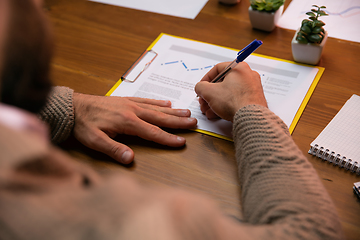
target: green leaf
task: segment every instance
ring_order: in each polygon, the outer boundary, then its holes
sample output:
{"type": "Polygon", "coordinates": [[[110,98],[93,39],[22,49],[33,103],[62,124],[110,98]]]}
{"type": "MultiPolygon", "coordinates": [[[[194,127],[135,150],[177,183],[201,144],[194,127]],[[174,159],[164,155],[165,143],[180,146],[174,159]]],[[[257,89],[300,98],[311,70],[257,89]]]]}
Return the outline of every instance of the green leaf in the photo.
{"type": "Polygon", "coordinates": [[[308,36],[305,32],[299,31],[297,35],[297,37],[302,38],[306,38],[306,40],[308,36]]]}
{"type": "Polygon", "coordinates": [[[303,19],[301,25],[309,25],[307,24],[311,21],[307,19],[303,19]]]}
{"type": "Polygon", "coordinates": [[[326,8],[326,6],[322,6],[319,8],[326,8]]]}
{"type": "Polygon", "coordinates": [[[273,12],[277,10],[283,5],[285,0],[250,0],[250,4],[252,9],[255,10],[260,11],[273,12]]]}
{"type": "Polygon", "coordinates": [[[306,44],[308,43],[308,40],[306,39],[307,38],[301,35],[297,35],[296,39],[299,43],[306,44]]]}
{"type": "Polygon", "coordinates": [[[306,25],[311,29],[312,29],[316,26],[313,26],[313,22],[311,21],[306,24],[304,25],[306,25]]]}
{"type": "Polygon", "coordinates": [[[273,11],[274,11],[278,10],[281,6],[283,4],[277,3],[276,2],[273,6],[273,11]]]}
{"type": "Polygon", "coordinates": [[[318,8],[320,7],[316,5],[312,5],[312,7],[314,7],[318,8]]]}
{"type": "Polygon", "coordinates": [[[310,34],[312,31],[310,27],[306,25],[304,25],[299,29],[302,31],[307,34],[310,34]]]}
{"type": "Polygon", "coordinates": [[[311,34],[313,35],[309,35],[308,38],[309,42],[316,43],[320,43],[322,40],[323,38],[324,37],[319,34],[311,34]]]}
{"type": "Polygon", "coordinates": [[[300,31],[297,32],[297,37],[302,36],[306,37],[305,36],[304,33],[300,31]]]}
{"type": "Polygon", "coordinates": [[[311,16],[313,17],[310,17],[308,18],[314,21],[316,21],[316,17],[315,17],[311,16]]]}
{"type": "Polygon", "coordinates": [[[273,10],[273,8],[272,4],[268,4],[270,5],[265,6],[265,11],[269,11],[268,12],[273,10]]]}
{"type": "Polygon", "coordinates": [[[324,11],[320,11],[319,14],[321,16],[327,16],[328,14],[324,11]]]}
{"type": "Polygon", "coordinates": [[[312,12],[308,12],[305,14],[311,16],[315,17],[316,15],[312,12]]]}
{"type": "Polygon", "coordinates": [[[310,32],[315,33],[321,33],[323,29],[322,27],[316,27],[310,32]]]}
{"type": "Polygon", "coordinates": [[[325,23],[324,22],[320,20],[316,20],[315,22],[314,20],[315,26],[313,27],[317,26],[315,27],[321,27],[325,25],[325,23]]]}
{"type": "Polygon", "coordinates": [[[316,26],[315,22],[313,20],[311,23],[311,29],[315,28],[316,26]]]}

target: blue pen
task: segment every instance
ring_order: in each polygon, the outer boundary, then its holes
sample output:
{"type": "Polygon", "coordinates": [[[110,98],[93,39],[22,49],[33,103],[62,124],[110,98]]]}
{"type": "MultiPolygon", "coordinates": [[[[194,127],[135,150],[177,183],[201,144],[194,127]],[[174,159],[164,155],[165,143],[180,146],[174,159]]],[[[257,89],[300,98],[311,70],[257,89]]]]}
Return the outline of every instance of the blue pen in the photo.
{"type": "Polygon", "coordinates": [[[233,68],[240,62],[241,62],[244,60],[259,47],[262,43],[262,41],[254,39],[256,40],[253,41],[248,45],[244,48],[238,52],[236,59],[232,62],[220,73],[210,82],[212,83],[221,82],[224,78],[230,71],[233,68]]]}

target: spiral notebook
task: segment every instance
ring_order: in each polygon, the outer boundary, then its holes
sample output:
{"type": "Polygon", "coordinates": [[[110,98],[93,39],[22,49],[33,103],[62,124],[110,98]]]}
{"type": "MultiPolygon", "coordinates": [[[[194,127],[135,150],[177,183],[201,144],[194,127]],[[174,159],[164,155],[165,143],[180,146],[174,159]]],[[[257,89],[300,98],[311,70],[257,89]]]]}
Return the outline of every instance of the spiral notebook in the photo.
{"type": "Polygon", "coordinates": [[[360,96],[354,94],[344,105],[330,122],[310,145],[311,145],[309,153],[340,167],[344,168],[360,175],[360,96]]]}

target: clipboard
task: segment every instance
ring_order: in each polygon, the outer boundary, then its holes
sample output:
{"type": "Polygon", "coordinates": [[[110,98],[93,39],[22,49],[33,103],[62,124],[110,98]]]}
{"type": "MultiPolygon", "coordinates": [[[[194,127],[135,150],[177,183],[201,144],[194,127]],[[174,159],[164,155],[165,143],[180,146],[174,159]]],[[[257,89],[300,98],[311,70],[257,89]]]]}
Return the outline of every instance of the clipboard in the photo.
{"type": "MultiPolygon", "coordinates": [[[[124,74],[119,80],[109,91],[105,96],[109,96],[118,88],[122,81],[124,81],[132,83],[136,81],[147,68],[151,65],[158,55],[158,53],[152,49],[158,42],[162,37],[166,36],[189,41],[197,42],[202,44],[206,44],[231,50],[236,52],[239,50],[231,48],[203,42],[172,35],[161,33],[150,45],[141,55],[131,66],[124,74]]],[[[292,134],[303,112],[323,73],[325,69],[322,67],[303,64],[288,60],[277,58],[255,53],[252,54],[252,55],[263,58],[289,63],[296,65],[304,66],[312,68],[317,68],[318,70],[316,74],[308,88],[307,92],[301,101],[300,105],[296,111],[296,113],[288,127],[290,134],[292,134]]],[[[219,138],[224,139],[229,141],[233,141],[232,138],[219,134],[205,130],[197,129],[193,129],[195,131],[219,138]]]]}

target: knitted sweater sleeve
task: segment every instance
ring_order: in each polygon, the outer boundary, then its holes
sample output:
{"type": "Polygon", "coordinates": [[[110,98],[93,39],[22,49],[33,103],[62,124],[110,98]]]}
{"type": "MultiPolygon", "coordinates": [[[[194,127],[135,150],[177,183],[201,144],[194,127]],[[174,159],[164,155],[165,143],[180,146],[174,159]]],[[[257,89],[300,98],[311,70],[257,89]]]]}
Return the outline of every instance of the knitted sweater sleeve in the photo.
{"type": "Polygon", "coordinates": [[[239,110],[234,118],[233,130],[237,161],[241,186],[241,197],[244,220],[248,223],[259,226],[273,226],[265,231],[270,239],[339,239],[343,238],[341,227],[334,204],[322,184],[315,170],[294,142],[290,135],[286,126],[283,121],[268,109],[262,106],[250,105],[239,110]]]}
{"type": "Polygon", "coordinates": [[[38,114],[40,118],[49,125],[51,134],[51,139],[53,143],[59,143],[63,141],[69,137],[71,133],[74,126],[75,116],[74,118],[73,97],[73,90],[69,88],[65,87],[53,87],[46,104],[42,110],[38,114]]]}

